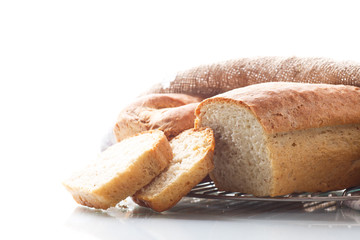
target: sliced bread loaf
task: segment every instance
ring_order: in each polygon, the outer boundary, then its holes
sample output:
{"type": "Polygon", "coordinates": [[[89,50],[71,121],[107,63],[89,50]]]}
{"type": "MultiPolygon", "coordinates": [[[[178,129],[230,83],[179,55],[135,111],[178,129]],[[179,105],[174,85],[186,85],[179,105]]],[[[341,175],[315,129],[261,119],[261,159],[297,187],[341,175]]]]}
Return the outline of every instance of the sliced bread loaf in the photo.
{"type": "Polygon", "coordinates": [[[201,128],[199,129],[190,129],[185,131],[170,141],[170,144],[173,150],[173,159],[167,168],[148,185],[140,190],[133,196],[133,200],[140,205],[149,207],[158,212],[164,211],[172,207],[196,185],[203,179],[204,179],[213,168],[213,153],[215,144],[212,130],[209,128],[201,128]]]}
{"type": "Polygon", "coordinates": [[[214,169],[210,175],[219,189],[253,194],[259,196],[274,196],[287,194],[295,192],[314,192],[340,189],[360,184],[360,88],[340,85],[288,83],[265,83],[236,89],[203,101],[196,110],[196,127],[211,127],[214,132],[216,143],[214,158],[214,169]]]}
{"type": "Polygon", "coordinates": [[[169,163],[172,158],[172,150],[166,137],[162,131],[158,130],[151,130],[126,139],[110,147],[100,154],[94,163],[88,166],[84,169],[76,173],[62,184],[69,190],[76,202],[83,205],[96,208],[106,209],[115,205],[120,201],[133,194],[146,185],[162,171],[169,163]]]}

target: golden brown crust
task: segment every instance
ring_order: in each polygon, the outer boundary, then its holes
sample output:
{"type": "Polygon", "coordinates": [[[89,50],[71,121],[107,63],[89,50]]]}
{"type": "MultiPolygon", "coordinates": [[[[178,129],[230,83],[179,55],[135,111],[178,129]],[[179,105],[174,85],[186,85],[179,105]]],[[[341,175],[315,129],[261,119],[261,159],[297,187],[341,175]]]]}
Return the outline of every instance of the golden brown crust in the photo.
{"type": "Polygon", "coordinates": [[[352,187],[360,184],[360,123],[353,125],[342,125],[327,127],[302,130],[285,133],[271,134],[266,137],[267,147],[271,153],[273,178],[273,184],[270,191],[270,196],[274,196],[288,194],[294,192],[321,192],[352,187]]]}
{"type": "Polygon", "coordinates": [[[146,93],[181,93],[204,98],[208,98],[227,91],[237,88],[259,83],[270,82],[291,82],[314,83],[339,84],[360,86],[360,64],[348,61],[336,61],[324,58],[275,57],[260,57],[256,58],[245,58],[196,67],[187,71],[178,73],[174,79],[170,79],[170,82],[165,86],[158,84],[151,89],[146,93]]]}
{"type": "Polygon", "coordinates": [[[312,128],[316,128],[335,125],[339,125],[360,123],[360,88],[351,86],[322,84],[288,83],[266,83],[253,85],[242,88],[236,89],[203,101],[196,109],[196,115],[199,116],[200,110],[204,105],[214,101],[223,102],[231,102],[245,106],[253,112],[267,133],[275,133],[312,128]]]}
{"type": "MultiPolygon", "coordinates": [[[[215,143],[213,132],[210,128],[201,128],[197,129],[190,129],[181,134],[187,134],[191,138],[192,132],[204,132],[208,146],[197,154],[201,154],[201,159],[194,159],[195,162],[190,169],[182,171],[181,173],[175,176],[171,176],[172,180],[166,179],[164,181],[169,181],[168,185],[162,187],[154,193],[149,193],[149,186],[147,186],[136,193],[132,198],[135,202],[141,206],[148,207],[158,212],[166,211],[178,203],[184,196],[190,192],[192,188],[198,184],[214,167],[213,158],[215,143]]],[[[158,181],[155,180],[150,184],[158,184],[158,181]]],[[[183,137],[178,135],[176,138],[183,137]]],[[[199,146],[192,146],[195,148],[199,146]]]]}
{"type": "Polygon", "coordinates": [[[151,94],[149,95],[140,97],[134,102],[125,108],[119,115],[114,130],[117,141],[120,141],[128,137],[140,132],[153,129],[158,129],[163,131],[169,140],[177,135],[184,130],[191,128],[193,128],[195,118],[194,111],[197,105],[202,100],[199,98],[193,97],[183,94],[151,94]]]}
{"type": "MultiPolygon", "coordinates": [[[[166,137],[161,131],[155,130],[141,133],[142,134],[154,134],[154,144],[149,148],[141,151],[135,160],[125,169],[121,169],[117,172],[113,171],[110,175],[111,178],[104,182],[93,181],[94,186],[88,182],[90,178],[109,178],[108,173],[103,166],[98,166],[99,171],[94,172],[94,166],[90,166],[66,181],[65,180],[64,185],[73,196],[74,200],[80,204],[90,207],[105,209],[115,206],[118,202],[130,196],[147,184],[161,172],[169,163],[172,158],[172,149],[166,137]]],[[[118,153],[115,146],[105,150],[110,152],[103,152],[98,161],[106,160],[113,170],[117,163],[109,161],[109,156],[116,159],[123,152],[118,153]]],[[[137,146],[129,145],[129,149],[137,146]]],[[[123,144],[124,142],[117,144],[123,144]]]]}
{"type": "MultiPolygon", "coordinates": [[[[209,112],[204,115],[213,103],[223,107],[232,106],[249,109],[257,119],[264,130],[263,135],[267,158],[271,165],[271,178],[270,185],[266,193],[259,193],[256,189],[246,190],[241,186],[230,185],[221,179],[216,179],[215,174],[210,175],[219,189],[230,191],[247,191],[252,194],[260,196],[266,195],[275,196],[298,192],[313,192],[334,190],[360,185],[360,91],[358,87],[338,85],[283,83],[264,83],[234,90],[203,101],[196,110],[196,127],[200,126],[204,118],[210,118],[209,112]]],[[[217,134],[221,136],[222,132],[218,130],[217,134]]],[[[213,127],[216,128],[216,120],[213,127]]],[[[228,125],[226,129],[232,129],[228,125]]]]}

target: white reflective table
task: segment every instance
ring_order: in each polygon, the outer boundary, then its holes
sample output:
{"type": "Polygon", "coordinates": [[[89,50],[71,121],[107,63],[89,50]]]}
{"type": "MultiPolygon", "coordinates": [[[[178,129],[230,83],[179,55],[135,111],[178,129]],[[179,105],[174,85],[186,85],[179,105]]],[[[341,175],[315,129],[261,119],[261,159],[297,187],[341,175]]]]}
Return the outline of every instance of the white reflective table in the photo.
{"type": "Polygon", "coordinates": [[[65,223],[66,227],[93,236],[97,239],[224,239],[228,237],[243,239],[330,239],[356,238],[360,236],[360,212],[334,202],[317,203],[271,202],[215,200],[191,198],[186,197],[173,208],[163,213],[157,213],[149,209],[137,206],[128,199],[126,207],[117,207],[104,211],[78,206],[74,210],[65,223]]]}

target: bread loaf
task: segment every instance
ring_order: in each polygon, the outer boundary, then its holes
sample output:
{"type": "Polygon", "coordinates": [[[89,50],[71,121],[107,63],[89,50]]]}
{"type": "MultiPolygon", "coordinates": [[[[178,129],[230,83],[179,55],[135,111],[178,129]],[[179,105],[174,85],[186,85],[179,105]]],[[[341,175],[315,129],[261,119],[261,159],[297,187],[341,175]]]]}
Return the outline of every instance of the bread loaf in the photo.
{"type": "Polygon", "coordinates": [[[233,89],[259,83],[268,82],[291,82],[314,83],[342,84],[349,85],[360,86],[360,64],[348,61],[336,61],[329,59],[322,58],[274,57],[260,57],[256,58],[245,58],[207,65],[199,66],[177,74],[175,78],[171,79],[165,84],[157,84],[128,106],[120,113],[116,124],[114,130],[117,142],[139,132],[154,129],[159,129],[165,132],[165,135],[170,139],[186,129],[192,128],[194,117],[193,111],[197,107],[197,103],[202,100],[233,89]]]}
{"type": "Polygon", "coordinates": [[[215,144],[212,130],[209,128],[202,128],[198,129],[190,129],[183,132],[169,142],[173,150],[173,159],[167,168],[148,185],[140,190],[133,196],[133,200],[140,205],[149,207],[156,211],[161,212],[167,210],[173,206],[206,176],[213,168],[213,153],[215,144]]]}
{"type": "Polygon", "coordinates": [[[70,178],[64,182],[64,186],[69,190],[76,202],[83,205],[96,208],[106,209],[114,206],[120,201],[132,195],[137,191],[146,185],[162,171],[169,163],[172,158],[172,150],[164,133],[159,130],[152,130],[154,131],[145,132],[126,139],[110,147],[100,154],[96,161],[82,170],[76,173],[70,178]]]}
{"type": "Polygon", "coordinates": [[[201,99],[196,97],[192,97],[184,94],[152,94],[140,97],[121,111],[114,128],[114,133],[117,141],[120,141],[143,131],[158,129],[163,131],[169,140],[171,139],[183,131],[194,127],[194,120],[195,118],[194,111],[201,99]]]}
{"type": "Polygon", "coordinates": [[[196,127],[209,127],[213,129],[216,141],[214,160],[214,169],[210,175],[219,189],[253,194],[257,196],[274,196],[288,194],[295,192],[313,192],[333,190],[360,185],[360,89],[356,87],[339,85],[292,83],[278,83],[258,84],[236,89],[203,101],[196,109],[196,127]]]}

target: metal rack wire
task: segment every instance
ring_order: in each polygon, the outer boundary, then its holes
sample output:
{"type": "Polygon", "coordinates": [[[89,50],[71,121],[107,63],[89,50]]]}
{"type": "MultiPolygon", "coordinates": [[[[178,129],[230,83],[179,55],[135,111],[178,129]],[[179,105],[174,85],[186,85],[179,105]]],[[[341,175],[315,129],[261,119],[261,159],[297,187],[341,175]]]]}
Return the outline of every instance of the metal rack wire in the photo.
{"type": "Polygon", "coordinates": [[[187,196],[188,197],[202,198],[213,199],[238,200],[257,201],[261,201],[302,202],[316,202],[335,201],[339,201],[360,200],[360,186],[352,188],[334,191],[325,192],[319,193],[299,193],[275,197],[256,197],[250,194],[245,194],[237,192],[232,192],[222,191],[218,190],[213,182],[205,182],[197,185],[191,191],[187,196]]]}

